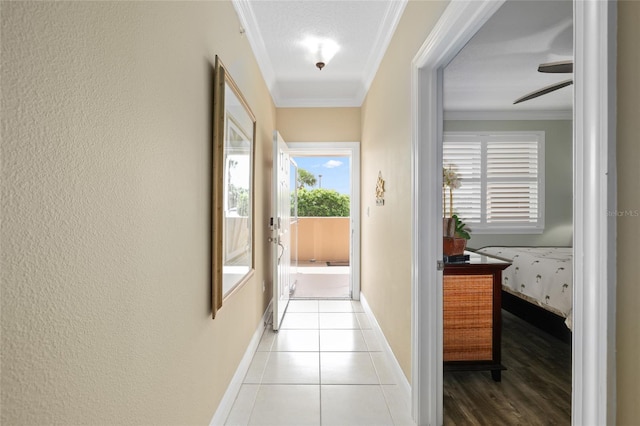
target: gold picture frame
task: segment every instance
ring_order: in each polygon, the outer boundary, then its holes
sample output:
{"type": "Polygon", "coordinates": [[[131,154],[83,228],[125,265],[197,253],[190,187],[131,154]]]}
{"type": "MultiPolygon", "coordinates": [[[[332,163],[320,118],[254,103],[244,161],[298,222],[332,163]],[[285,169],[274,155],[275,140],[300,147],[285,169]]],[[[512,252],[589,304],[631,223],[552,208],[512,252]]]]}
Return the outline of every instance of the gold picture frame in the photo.
{"type": "Polygon", "coordinates": [[[213,132],[212,239],[212,319],[223,305],[223,301],[250,279],[255,270],[254,211],[254,161],[256,120],[246,100],[220,59],[216,56],[214,77],[213,132]]]}

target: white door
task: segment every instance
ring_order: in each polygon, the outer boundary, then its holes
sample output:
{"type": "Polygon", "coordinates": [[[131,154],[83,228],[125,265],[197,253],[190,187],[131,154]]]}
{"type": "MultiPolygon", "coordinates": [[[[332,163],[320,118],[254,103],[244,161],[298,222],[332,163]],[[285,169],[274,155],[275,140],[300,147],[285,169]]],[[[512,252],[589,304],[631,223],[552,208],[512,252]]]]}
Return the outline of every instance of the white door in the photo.
{"type": "Polygon", "coordinates": [[[273,167],[273,195],[272,204],[273,208],[272,219],[272,236],[273,248],[272,252],[273,280],[273,329],[278,331],[289,301],[291,286],[291,234],[290,230],[291,216],[290,176],[291,166],[288,146],[276,130],[274,136],[273,167]]]}

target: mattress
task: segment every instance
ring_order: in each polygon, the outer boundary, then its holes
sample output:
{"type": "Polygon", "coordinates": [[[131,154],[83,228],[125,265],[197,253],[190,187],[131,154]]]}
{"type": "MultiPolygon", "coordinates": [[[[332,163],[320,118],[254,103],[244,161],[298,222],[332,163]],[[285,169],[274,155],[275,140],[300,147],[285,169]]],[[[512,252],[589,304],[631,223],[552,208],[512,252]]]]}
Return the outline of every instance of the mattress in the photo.
{"type": "Polygon", "coordinates": [[[572,330],[572,308],[573,276],[572,257],[573,249],[569,247],[512,247],[492,246],[477,250],[478,252],[503,258],[511,261],[512,265],[504,270],[502,274],[502,286],[503,290],[565,318],[566,325],[572,330]]]}

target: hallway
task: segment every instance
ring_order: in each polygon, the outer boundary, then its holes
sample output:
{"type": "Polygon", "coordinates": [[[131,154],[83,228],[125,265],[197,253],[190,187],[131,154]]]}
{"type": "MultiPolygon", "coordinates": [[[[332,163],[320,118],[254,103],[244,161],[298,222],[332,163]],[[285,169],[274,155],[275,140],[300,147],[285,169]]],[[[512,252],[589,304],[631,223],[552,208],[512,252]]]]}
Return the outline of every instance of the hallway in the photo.
{"type": "Polygon", "coordinates": [[[394,367],[361,303],[357,301],[340,300],[291,300],[280,331],[277,335],[267,326],[225,425],[411,425],[409,394],[396,378],[394,367]]]}

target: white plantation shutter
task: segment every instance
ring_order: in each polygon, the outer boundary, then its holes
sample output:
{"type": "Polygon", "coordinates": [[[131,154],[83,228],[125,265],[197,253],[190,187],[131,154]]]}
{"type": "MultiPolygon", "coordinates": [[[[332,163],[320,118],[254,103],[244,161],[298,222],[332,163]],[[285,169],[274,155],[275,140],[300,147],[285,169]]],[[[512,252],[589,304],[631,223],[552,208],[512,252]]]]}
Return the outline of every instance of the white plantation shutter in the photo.
{"type": "Polygon", "coordinates": [[[486,195],[487,200],[486,217],[487,223],[536,224],[538,220],[538,140],[487,140],[486,145],[486,178],[487,182],[486,195]]]}
{"type": "MultiPolygon", "coordinates": [[[[452,169],[457,172],[461,179],[462,184],[460,188],[454,190],[454,212],[468,224],[481,222],[482,203],[481,188],[482,171],[481,166],[482,147],[480,141],[469,138],[463,135],[458,135],[451,143],[445,142],[443,145],[443,167],[452,169]]],[[[446,217],[450,217],[449,206],[449,191],[445,188],[443,201],[445,204],[446,217]]]]}
{"type": "MultiPolygon", "coordinates": [[[[451,167],[459,173],[462,183],[461,187],[454,191],[454,211],[477,233],[533,233],[542,232],[544,225],[544,164],[544,132],[503,133],[448,133],[444,134],[443,153],[443,167],[451,167]]],[[[448,191],[445,191],[443,199],[446,203],[448,215],[449,203],[448,191]]]]}

